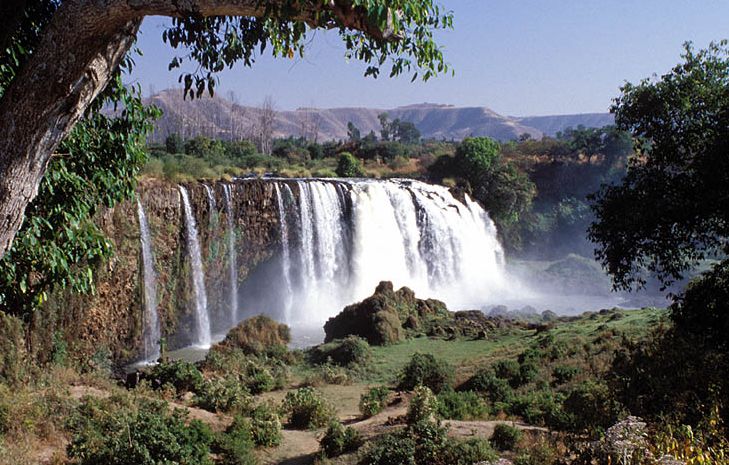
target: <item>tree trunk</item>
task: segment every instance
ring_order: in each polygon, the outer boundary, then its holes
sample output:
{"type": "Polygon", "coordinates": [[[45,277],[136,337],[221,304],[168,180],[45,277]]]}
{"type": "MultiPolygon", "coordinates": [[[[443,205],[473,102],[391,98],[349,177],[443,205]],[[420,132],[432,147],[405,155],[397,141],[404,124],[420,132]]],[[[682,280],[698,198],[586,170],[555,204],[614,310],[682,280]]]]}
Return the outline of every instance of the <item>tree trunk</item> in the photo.
{"type": "Polygon", "coordinates": [[[54,17],[40,44],[8,88],[0,101],[0,258],[6,253],[22,223],[26,206],[34,198],[51,154],[63,138],[83,115],[87,107],[105,87],[113,73],[133,43],[142,18],[114,22],[106,21],[103,12],[86,7],[83,12],[78,9],[78,2],[63,3],[54,17]]]}
{"type": "MultiPolygon", "coordinates": [[[[133,43],[143,17],[147,15],[182,16],[194,13],[204,16],[263,16],[267,2],[252,0],[65,0],[54,15],[40,42],[0,100],[0,259],[10,249],[13,240],[22,223],[27,205],[35,197],[52,152],[83,115],[89,105],[107,85],[113,73],[133,43]]],[[[332,0],[328,2],[301,2],[299,11],[289,19],[308,22],[313,27],[345,27],[362,30],[373,36],[388,38],[391,31],[379,31],[370,24],[361,9],[351,6],[348,0],[332,0]],[[335,21],[321,15],[322,11],[330,13],[335,21]]],[[[15,4],[22,4],[24,0],[10,0],[15,4]]]]}

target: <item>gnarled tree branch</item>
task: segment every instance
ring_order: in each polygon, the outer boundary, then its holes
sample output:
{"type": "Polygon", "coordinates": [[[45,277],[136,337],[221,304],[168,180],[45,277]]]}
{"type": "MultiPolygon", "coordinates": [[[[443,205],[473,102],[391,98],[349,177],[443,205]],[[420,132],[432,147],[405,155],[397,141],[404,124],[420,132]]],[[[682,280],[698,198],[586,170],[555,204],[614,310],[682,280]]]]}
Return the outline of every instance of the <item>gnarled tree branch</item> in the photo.
{"type": "MultiPolygon", "coordinates": [[[[35,196],[53,150],[84,114],[90,104],[106,86],[134,41],[143,17],[151,15],[182,17],[193,14],[201,16],[236,16],[261,17],[266,14],[266,6],[292,6],[290,1],[228,0],[66,0],[59,7],[40,42],[0,100],[0,259],[8,251],[17,232],[21,227],[26,207],[35,196]]],[[[331,0],[325,4],[319,1],[302,1],[293,5],[290,20],[303,21],[314,27],[342,27],[359,30],[378,39],[392,38],[391,31],[380,29],[370,21],[365,11],[346,0],[331,0]]]]}

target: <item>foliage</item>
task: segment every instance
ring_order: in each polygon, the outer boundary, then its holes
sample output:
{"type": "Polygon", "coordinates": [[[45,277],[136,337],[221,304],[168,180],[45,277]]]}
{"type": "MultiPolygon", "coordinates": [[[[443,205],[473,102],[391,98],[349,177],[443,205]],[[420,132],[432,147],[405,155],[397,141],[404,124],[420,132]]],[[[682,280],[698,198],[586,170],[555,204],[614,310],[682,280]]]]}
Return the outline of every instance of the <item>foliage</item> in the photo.
{"type": "Polygon", "coordinates": [[[407,415],[406,417],[409,424],[415,424],[421,422],[429,422],[435,420],[438,406],[436,397],[428,387],[420,385],[415,388],[413,396],[408,407],[407,415]]]}
{"type": "Polygon", "coordinates": [[[409,364],[401,371],[398,389],[405,390],[412,390],[417,386],[421,385],[430,388],[433,392],[438,393],[450,386],[453,378],[454,369],[445,362],[437,359],[432,354],[422,353],[417,353],[412,356],[409,364]]]}
{"type": "Polygon", "coordinates": [[[324,399],[320,393],[313,388],[309,387],[303,387],[287,393],[281,408],[283,414],[288,420],[288,424],[294,428],[313,429],[322,427],[327,425],[334,416],[334,408],[324,399]]]}
{"type": "Polygon", "coordinates": [[[189,392],[197,392],[202,386],[204,382],[203,376],[199,369],[192,363],[182,360],[166,361],[156,365],[150,371],[148,376],[153,388],[161,388],[168,385],[173,386],[178,394],[189,392]]]}
{"type": "Polygon", "coordinates": [[[592,432],[606,429],[617,421],[619,410],[608,387],[604,384],[591,381],[587,381],[580,384],[570,392],[564,402],[564,412],[570,416],[569,425],[570,429],[579,432],[587,431],[592,432]]]}
{"type": "Polygon", "coordinates": [[[515,427],[504,423],[500,423],[495,426],[493,434],[490,440],[491,444],[498,450],[503,451],[510,450],[514,450],[517,444],[523,436],[523,433],[515,427]]]}
{"type": "Polygon", "coordinates": [[[513,391],[507,380],[497,377],[491,369],[480,369],[458,389],[462,391],[473,391],[486,394],[489,399],[492,403],[501,402],[509,402],[513,397],[513,391]]]}
{"type": "MultiPolygon", "coordinates": [[[[139,88],[127,88],[123,85],[121,72],[117,72],[110,85],[88,110],[84,118],[64,140],[51,160],[36,197],[26,209],[25,220],[10,249],[0,261],[0,310],[27,318],[32,310],[41,306],[48,298],[49,292],[58,286],[82,293],[94,292],[94,274],[98,264],[112,255],[112,244],[93,220],[102,207],[110,207],[134,195],[137,176],[146,162],[144,141],[152,126],[150,122],[160,114],[156,108],[143,106],[139,88]],[[101,113],[101,107],[112,105],[117,111],[112,115],[101,113]]],[[[128,72],[131,68],[131,62],[128,58],[123,67],[128,72]]]]}
{"type": "Polygon", "coordinates": [[[113,413],[102,408],[105,404],[87,403],[82,412],[82,417],[76,425],[73,439],[68,447],[68,455],[82,465],[90,465],[102,463],[113,465],[156,465],[160,463],[210,464],[209,454],[213,436],[209,428],[198,420],[189,421],[181,410],[176,410],[170,413],[165,405],[160,403],[149,403],[137,409],[120,408],[113,413]]]}
{"type": "Polygon", "coordinates": [[[348,152],[342,152],[339,156],[338,164],[336,170],[336,174],[340,177],[362,177],[363,173],[362,169],[361,162],[350,153],[348,152]]]}
{"type": "Polygon", "coordinates": [[[390,394],[390,390],[385,386],[380,386],[371,388],[361,395],[359,403],[359,409],[362,415],[366,418],[371,417],[381,412],[386,406],[387,400],[390,394]]]}
{"type": "Polygon", "coordinates": [[[255,465],[257,462],[253,454],[254,444],[250,421],[246,418],[240,416],[236,416],[231,424],[224,433],[217,435],[215,443],[215,450],[220,454],[222,465],[255,465]]]}
{"type": "Polygon", "coordinates": [[[418,465],[415,460],[416,446],[415,439],[408,435],[386,434],[376,440],[372,447],[370,447],[361,463],[364,465],[418,465]]]}
{"type": "MultiPolygon", "coordinates": [[[[303,57],[305,46],[308,42],[307,33],[313,25],[296,18],[302,7],[292,0],[273,4],[267,4],[264,18],[222,16],[206,18],[194,15],[174,19],[173,25],[163,32],[163,40],[174,48],[185,49],[185,56],[175,56],[168,67],[184,69],[184,62],[189,59],[199,65],[195,71],[180,75],[180,82],[184,82],[185,94],[191,97],[200,97],[206,90],[212,95],[216,82],[216,74],[238,62],[251,67],[256,59],[255,51],[264,51],[269,45],[273,56],[293,58],[296,54],[303,57]]],[[[345,57],[357,59],[367,64],[365,75],[377,77],[383,65],[390,59],[390,77],[413,71],[413,80],[421,73],[424,80],[448,70],[441,51],[433,40],[433,30],[452,27],[452,14],[441,12],[441,8],[431,0],[422,1],[400,0],[393,2],[355,0],[351,7],[365,17],[363,24],[370,25],[370,32],[347,29],[333,11],[320,9],[317,13],[316,26],[337,28],[346,48],[345,57]],[[372,31],[388,31],[399,35],[398,40],[387,40],[372,31]]]]}
{"type": "Polygon", "coordinates": [[[25,344],[24,340],[25,334],[22,321],[15,317],[6,314],[0,311],[0,383],[5,383],[12,386],[19,384],[24,380],[27,375],[28,361],[29,361],[24,349],[25,344]]]}
{"type": "Polygon", "coordinates": [[[576,376],[580,373],[579,367],[573,366],[564,365],[560,365],[553,368],[552,375],[554,379],[554,383],[558,385],[564,384],[572,380],[576,376]]]}
{"type": "Polygon", "coordinates": [[[332,363],[341,366],[348,367],[354,365],[361,365],[367,362],[371,357],[372,352],[369,343],[364,339],[358,336],[350,335],[343,339],[339,339],[313,347],[308,353],[310,361],[315,364],[332,363]]]}
{"type": "Polygon", "coordinates": [[[446,390],[437,396],[437,413],[440,418],[460,420],[473,420],[484,419],[489,415],[490,411],[489,407],[482,397],[472,391],[458,392],[450,390],[446,390]]]}
{"type": "Polygon", "coordinates": [[[605,187],[592,199],[596,220],[590,230],[589,238],[598,244],[597,255],[612,276],[616,287],[623,288],[645,284],[644,270],[655,273],[665,286],[678,279],[699,260],[711,255],[725,245],[728,234],[729,160],[726,156],[729,132],[729,51],[726,41],[711,44],[706,50],[695,51],[690,43],[686,44],[682,62],[660,78],[646,79],[637,84],[626,83],[612,108],[618,127],[630,131],[637,140],[639,156],[632,160],[627,175],[619,185],[605,187]]]}
{"type": "Polygon", "coordinates": [[[251,413],[251,417],[250,422],[252,439],[256,445],[266,447],[271,447],[279,445],[282,439],[281,431],[282,427],[279,416],[275,408],[271,405],[263,403],[256,406],[251,413]]]}
{"type": "Polygon", "coordinates": [[[726,462],[729,458],[729,441],[716,408],[701,426],[695,429],[687,425],[683,425],[676,427],[668,426],[665,430],[658,433],[653,437],[655,451],[653,455],[668,455],[684,462],[688,465],[712,465],[726,462]]]}
{"type": "Polygon", "coordinates": [[[367,450],[361,463],[365,465],[471,465],[475,463],[490,462],[497,459],[497,455],[485,440],[478,438],[472,438],[465,440],[449,439],[446,434],[447,429],[432,421],[422,421],[410,425],[398,432],[383,435],[367,450]]]}
{"type": "Polygon", "coordinates": [[[194,399],[195,405],[212,412],[245,412],[249,410],[252,403],[252,399],[251,395],[244,385],[240,383],[238,377],[228,376],[224,378],[214,378],[206,380],[198,387],[194,399]]]}
{"type": "Polygon", "coordinates": [[[358,432],[352,427],[345,427],[338,421],[331,422],[325,434],[320,441],[321,451],[327,457],[335,457],[355,451],[362,445],[363,441],[358,432]]]}

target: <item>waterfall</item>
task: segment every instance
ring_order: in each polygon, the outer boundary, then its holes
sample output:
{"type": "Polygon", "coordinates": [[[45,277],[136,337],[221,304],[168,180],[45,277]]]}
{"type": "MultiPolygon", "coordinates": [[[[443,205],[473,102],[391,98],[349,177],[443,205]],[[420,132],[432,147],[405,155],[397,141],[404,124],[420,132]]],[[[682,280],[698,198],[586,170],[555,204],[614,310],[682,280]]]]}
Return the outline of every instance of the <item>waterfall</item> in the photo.
{"type": "Polygon", "coordinates": [[[195,338],[194,343],[199,346],[206,347],[210,346],[211,342],[211,335],[209,317],[207,306],[207,299],[201,253],[196,222],[193,214],[187,189],[183,186],[179,186],[179,190],[182,198],[186,231],[186,240],[191,262],[193,291],[195,299],[194,315],[195,323],[195,338]]]}
{"type": "MultiPolygon", "coordinates": [[[[271,287],[261,302],[250,301],[246,294],[246,304],[256,308],[282,309],[286,323],[317,325],[339,312],[346,305],[369,296],[380,280],[391,280],[396,287],[409,286],[421,297],[442,299],[453,309],[477,308],[515,294],[514,285],[506,277],[502,262],[503,252],[497,239],[495,226],[484,210],[467,196],[462,201],[455,198],[447,188],[410,180],[334,180],[312,179],[286,180],[272,180],[277,197],[280,227],[280,275],[267,277],[271,287]],[[285,199],[288,195],[299,209],[293,221],[288,221],[285,199]],[[298,191],[298,199],[290,189],[295,186],[298,191]],[[275,284],[275,278],[282,279],[282,287],[275,284]]],[[[264,292],[256,288],[258,297],[264,292]]]]}
{"type": "MultiPolygon", "coordinates": [[[[282,248],[281,257],[282,274],[284,279],[285,289],[286,294],[284,305],[284,321],[290,321],[291,317],[291,309],[293,301],[293,293],[291,277],[291,267],[288,222],[286,216],[286,210],[280,184],[275,182],[274,186],[277,197],[277,203],[279,215],[280,231],[280,240],[282,248]]],[[[290,188],[287,184],[283,184],[283,189],[285,189],[289,198],[294,198],[290,188]]]]}
{"type": "Polygon", "coordinates": [[[227,230],[229,261],[229,276],[230,282],[229,286],[230,298],[229,296],[230,312],[230,325],[232,326],[236,324],[238,320],[238,273],[236,243],[236,237],[234,223],[235,222],[234,215],[232,188],[230,184],[223,184],[223,190],[225,202],[228,232],[227,230]]]}
{"type": "Polygon", "coordinates": [[[156,274],[154,268],[154,258],[152,248],[151,235],[147,219],[141,201],[137,198],[137,209],[140,231],[142,251],[143,277],[144,299],[144,313],[143,317],[144,323],[143,333],[144,353],[144,362],[152,362],[156,361],[160,354],[159,345],[161,334],[160,325],[157,310],[156,279],[156,274]]]}

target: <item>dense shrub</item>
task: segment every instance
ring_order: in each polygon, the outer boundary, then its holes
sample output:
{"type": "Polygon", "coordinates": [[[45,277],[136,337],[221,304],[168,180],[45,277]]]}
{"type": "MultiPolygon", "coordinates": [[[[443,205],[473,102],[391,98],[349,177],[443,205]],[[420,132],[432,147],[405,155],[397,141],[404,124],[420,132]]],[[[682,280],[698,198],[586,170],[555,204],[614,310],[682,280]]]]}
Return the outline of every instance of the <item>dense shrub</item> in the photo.
{"type": "Polygon", "coordinates": [[[236,416],[231,424],[224,433],[217,435],[215,448],[221,459],[221,465],[254,465],[257,463],[254,454],[253,456],[254,443],[252,435],[250,421],[246,418],[240,416],[236,416]]]}
{"type": "Polygon", "coordinates": [[[158,403],[150,403],[137,409],[120,408],[111,414],[103,408],[111,404],[92,403],[81,409],[82,418],[76,419],[74,436],[67,449],[68,455],[80,465],[157,465],[161,463],[172,463],[205,465],[211,463],[209,456],[213,435],[209,428],[198,420],[189,421],[180,409],[170,413],[165,405],[158,403]]]}
{"type": "Polygon", "coordinates": [[[373,445],[369,448],[362,461],[362,465],[417,465],[415,460],[416,446],[416,440],[408,434],[394,434],[386,434],[377,439],[373,445]]]}
{"type": "Polygon", "coordinates": [[[554,384],[559,385],[564,384],[571,381],[576,376],[581,372],[579,367],[563,365],[559,365],[554,368],[552,372],[552,375],[554,379],[554,384]]]}
{"type": "Polygon", "coordinates": [[[245,387],[239,381],[236,377],[227,377],[225,378],[214,378],[203,382],[194,399],[196,405],[212,412],[244,412],[250,409],[252,402],[252,397],[245,387]]]}
{"type": "Polygon", "coordinates": [[[275,408],[268,404],[263,403],[254,408],[251,414],[250,424],[251,428],[251,434],[253,441],[257,446],[272,447],[280,444],[282,437],[281,431],[282,427],[279,416],[275,408]]]}
{"type": "Polygon", "coordinates": [[[447,390],[437,395],[437,412],[440,417],[446,419],[467,420],[482,419],[488,416],[490,412],[489,406],[477,393],[470,391],[457,392],[451,390],[447,390]]]}
{"type": "Polygon", "coordinates": [[[415,353],[412,357],[409,363],[403,370],[401,374],[398,389],[405,390],[411,390],[420,385],[426,386],[436,393],[438,393],[450,386],[453,378],[454,369],[445,362],[437,360],[432,354],[415,353]]]}
{"type": "Polygon", "coordinates": [[[564,402],[564,411],[569,417],[568,427],[575,431],[594,431],[607,428],[617,421],[619,409],[615,403],[607,386],[593,381],[585,381],[572,390],[564,402]]]}
{"type": "Polygon", "coordinates": [[[543,439],[538,442],[530,445],[527,450],[522,451],[514,460],[514,465],[553,465],[557,462],[559,455],[553,446],[543,439]]]}
{"type": "Polygon", "coordinates": [[[252,364],[249,369],[244,379],[244,383],[246,387],[250,392],[250,393],[255,395],[273,390],[276,385],[276,381],[274,377],[267,368],[258,365],[252,364]]]}
{"type": "Polygon", "coordinates": [[[321,451],[327,457],[334,457],[357,450],[361,446],[363,442],[358,432],[350,426],[346,428],[338,421],[333,421],[329,426],[325,434],[320,441],[321,451]]]}
{"type": "Polygon", "coordinates": [[[438,404],[437,399],[433,393],[428,387],[420,385],[416,387],[407,412],[407,420],[408,424],[416,424],[422,422],[435,421],[438,404]]]}
{"type": "Polygon", "coordinates": [[[359,177],[363,176],[363,172],[361,162],[349,152],[341,152],[336,170],[336,174],[340,177],[359,177]]]}
{"type": "Polygon", "coordinates": [[[287,393],[282,406],[282,412],[288,419],[288,424],[294,428],[302,428],[313,429],[326,426],[334,416],[334,409],[321,395],[318,391],[310,387],[304,387],[287,393]]]}
{"type": "Polygon", "coordinates": [[[332,363],[341,366],[347,367],[356,364],[364,364],[370,359],[372,352],[368,342],[360,337],[352,335],[343,339],[337,340],[317,346],[311,349],[309,353],[310,362],[317,364],[332,363]]]}
{"type": "Polygon", "coordinates": [[[181,360],[164,362],[153,367],[149,375],[149,377],[153,388],[160,388],[166,385],[173,386],[178,394],[186,392],[195,392],[200,389],[204,381],[203,376],[199,369],[193,364],[189,362],[181,360]]]}
{"type": "Polygon", "coordinates": [[[495,375],[499,378],[505,379],[510,381],[518,379],[520,366],[518,362],[514,360],[501,360],[497,362],[493,365],[493,371],[495,375]]]}
{"type": "Polygon", "coordinates": [[[363,416],[367,418],[375,415],[381,412],[385,407],[391,390],[384,386],[370,388],[370,389],[361,395],[359,405],[359,409],[363,416]]]}
{"type": "Polygon", "coordinates": [[[489,442],[481,438],[471,438],[464,440],[449,440],[447,453],[445,459],[441,462],[448,465],[471,465],[479,463],[494,463],[498,458],[498,454],[494,451],[489,442]]]}
{"type": "Polygon", "coordinates": [[[490,439],[491,444],[498,450],[503,451],[510,450],[514,450],[514,449],[521,438],[523,434],[519,429],[504,423],[500,423],[495,426],[493,435],[490,439]]]}
{"type": "Polygon", "coordinates": [[[568,424],[568,419],[562,407],[562,403],[564,396],[560,393],[555,393],[549,390],[540,390],[536,391],[529,391],[514,398],[508,407],[508,413],[515,415],[521,416],[527,423],[537,425],[544,425],[558,429],[564,428],[568,424]]]}
{"type": "Polygon", "coordinates": [[[493,403],[499,403],[510,402],[514,395],[513,391],[507,381],[496,376],[491,370],[486,369],[482,369],[477,372],[458,389],[461,391],[473,391],[486,394],[489,400],[493,403]]]}

